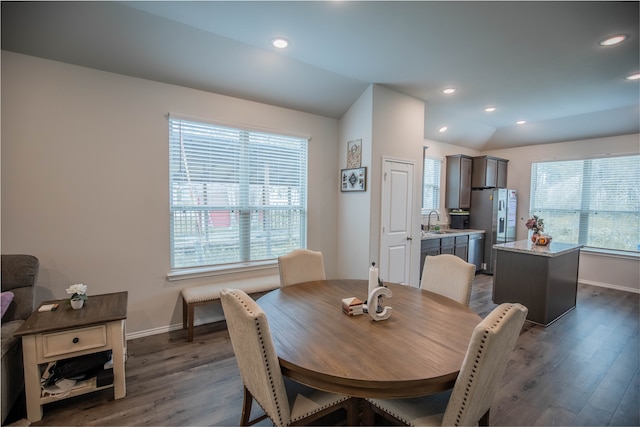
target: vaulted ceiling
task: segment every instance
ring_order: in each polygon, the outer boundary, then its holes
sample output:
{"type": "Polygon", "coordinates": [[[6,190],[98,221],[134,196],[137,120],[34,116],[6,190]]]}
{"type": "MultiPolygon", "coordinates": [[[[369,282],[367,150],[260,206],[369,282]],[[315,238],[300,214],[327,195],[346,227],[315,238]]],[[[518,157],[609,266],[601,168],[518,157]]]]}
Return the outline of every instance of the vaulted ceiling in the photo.
{"type": "Polygon", "coordinates": [[[2,49],[97,69],[224,94],[339,119],[372,82],[425,101],[425,138],[482,150],[628,134],[640,132],[640,82],[624,78],[639,71],[639,2],[630,1],[507,2],[461,1],[317,1],[239,1],[49,2],[2,2],[2,49]],[[627,40],[616,46],[600,46],[599,41],[614,34],[626,34],[627,40]],[[291,44],[285,51],[274,48],[269,42],[275,37],[285,37],[291,44]],[[458,91],[446,96],[440,90],[454,86],[458,91]],[[496,107],[493,113],[483,111],[488,106],[496,107]]]}

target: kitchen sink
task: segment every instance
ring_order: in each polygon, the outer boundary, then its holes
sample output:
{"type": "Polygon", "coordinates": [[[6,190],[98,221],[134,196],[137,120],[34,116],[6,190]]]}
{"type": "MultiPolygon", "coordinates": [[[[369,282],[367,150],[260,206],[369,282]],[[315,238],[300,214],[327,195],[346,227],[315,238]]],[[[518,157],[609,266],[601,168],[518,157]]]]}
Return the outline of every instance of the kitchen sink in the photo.
{"type": "Polygon", "coordinates": [[[459,230],[437,230],[439,231],[432,230],[434,231],[427,232],[423,232],[423,237],[434,236],[439,235],[454,234],[462,232],[459,230]]]}

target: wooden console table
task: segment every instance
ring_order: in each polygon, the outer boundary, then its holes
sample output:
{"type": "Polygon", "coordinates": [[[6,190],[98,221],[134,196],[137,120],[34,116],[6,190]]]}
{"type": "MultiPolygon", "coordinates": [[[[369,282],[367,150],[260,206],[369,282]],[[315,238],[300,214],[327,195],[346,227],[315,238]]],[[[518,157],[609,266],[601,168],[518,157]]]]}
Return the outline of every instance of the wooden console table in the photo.
{"type": "Polygon", "coordinates": [[[528,308],[527,320],[540,325],[547,326],[575,307],[577,294],[579,255],[581,246],[561,243],[551,242],[549,246],[538,246],[526,240],[494,245],[496,252],[493,291],[493,302],[497,304],[505,302],[519,302],[528,308]]]}
{"type": "Polygon", "coordinates": [[[56,401],[62,398],[43,395],[40,382],[44,366],[48,363],[77,356],[91,354],[111,349],[113,362],[113,384],[97,388],[95,378],[88,381],[85,386],[73,388],[64,398],[72,397],[107,388],[113,387],[115,400],[126,396],[125,373],[125,322],[127,311],[127,292],[90,296],[82,309],[76,310],[72,309],[68,300],[46,301],[42,304],[59,303],[57,311],[42,312],[34,311],[14,335],[22,337],[27,417],[29,421],[34,422],[41,420],[43,414],[42,405],[56,401]]]}

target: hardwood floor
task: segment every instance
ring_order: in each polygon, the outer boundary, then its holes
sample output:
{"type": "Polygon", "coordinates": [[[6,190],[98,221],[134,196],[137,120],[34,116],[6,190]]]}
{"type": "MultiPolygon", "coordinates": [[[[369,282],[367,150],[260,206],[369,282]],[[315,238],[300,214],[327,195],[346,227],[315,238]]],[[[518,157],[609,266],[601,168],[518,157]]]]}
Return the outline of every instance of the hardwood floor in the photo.
{"type": "MultiPolygon", "coordinates": [[[[520,426],[541,425],[640,425],[639,367],[640,363],[639,330],[639,295],[610,289],[579,285],[577,308],[546,328],[526,323],[513,353],[491,412],[490,425],[520,426]]],[[[239,422],[242,400],[242,386],[228,335],[222,324],[197,326],[194,343],[186,343],[186,331],[177,331],[128,341],[127,382],[127,397],[114,402],[112,391],[107,390],[46,405],[43,419],[35,426],[72,425],[99,425],[103,426],[146,425],[233,426],[239,422]]],[[[474,283],[471,308],[484,317],[496,306],[491,300],[492,276],[478,275],[474,283]]],[[[24,408],[17,407],[10,415],[8,422],[24,417],[24,408]]],[[[258,425],[271,425],[268,419],[258,425]]]]}

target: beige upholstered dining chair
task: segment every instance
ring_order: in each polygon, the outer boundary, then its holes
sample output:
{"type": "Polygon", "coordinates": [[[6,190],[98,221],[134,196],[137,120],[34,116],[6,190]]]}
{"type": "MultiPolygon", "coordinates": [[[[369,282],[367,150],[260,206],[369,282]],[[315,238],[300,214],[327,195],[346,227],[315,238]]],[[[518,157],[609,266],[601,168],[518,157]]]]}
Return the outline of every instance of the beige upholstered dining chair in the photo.
{"type": "Polygon", "coordinates": [[[475,265],[466,262],[457,256],[449,254],[442,254],[434,256],[427,256],[425,259],[421,282],[421,288],[447,297],[467,306],[469,306],[472,285],[474,280],[475,272],[475,265]]]}
{"type": "MultiPolygon", "coordinates": [[[[377,399],[366,399],[371,403],[366,409],[401,422],[411,426],[466,426],[489,425],[489,411],[505,370],[506,365],[513,350],[527,314],[527,308],[520,304],[505,303],[496,308],[474,329],[469,346],[453,390],[417,398],[385,400],[377,399]]],[[[372,419],[371,412],[366,415],[372,419]]]]}
{"type": "Polygon", "coordinates": [[[322,253],[305,249],[296,249],[288,254],[278,257],[281,287],[317,280],[325,280],[325,273],[322,253]]]}
{"type": "Polygon", "coordinates": [[[281,372],[266,315],[256,302],[243,291],[236,289],[224,289],[221,293],[221,301],[235,355],[244,386],[244,398],[240,426],[252,425],[268,417],[276,426],[303,425],[342,408],[347,412],[347,420],[351,423],[357,422],[357,401],[347,396],[316,390],[287,379],[287,386],[281,372]],[[250,421],[252,402],[256,400],[265,413],[250,421]]]}

